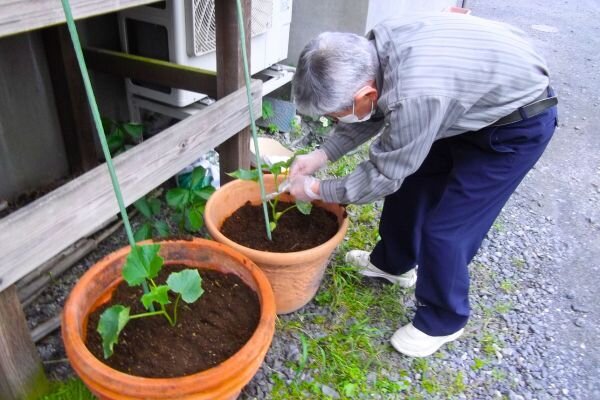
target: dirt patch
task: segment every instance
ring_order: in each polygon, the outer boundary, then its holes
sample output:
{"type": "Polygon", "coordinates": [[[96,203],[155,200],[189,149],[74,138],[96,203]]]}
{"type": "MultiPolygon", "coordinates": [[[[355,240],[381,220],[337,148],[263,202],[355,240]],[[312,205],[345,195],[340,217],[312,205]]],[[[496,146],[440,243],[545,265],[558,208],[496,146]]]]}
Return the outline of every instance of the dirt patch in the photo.
{"type": "MultiPolygon", "coordinates": [[[[264,215],[262,205],[253,206],[248,202],[224,221],[221,232],[232,241],[247,247],[263,251],[280,252],[291,252],[309,249],[324,243],[333,237],[339,229],[339,225],[336,216],[332,213],[320,207],[313,207],[310,215],[305,215],[294,209],[287,212],[281,217],[276,228],[272,234],[272,241],[268,240],[265,228],[264,215]]],[[[277,207],[277,211],[282,211],[293,205],[294,203],[280,202],[277,207]]]]}
{"type": "MultiPolygon", "coordinates": [[[[139,286],[131,287],[124,283],[117,288],[110,302],[90,315],[86,342],[89,349],[97,358],[114,369],[133,375],[145,377],[164,378],[183,376],[202,371],[217,365],[233,355],[250,339],[258,324],[260,316],[260,306],[257,294],[234,274],[225,274],[210,270],[200,270],[204,292],[198,301],[192,304],[180,301],[177,326],[172,327],[163,316],[136,319],[129,322],[122,332],[114,353],[108,360],[104,360],[100,335],[95,330],[102,311],[112,305],[119,304],[131,306],[131,315],[146,312],[140,301],[142,290],[139,286]]],[[[165,266],[156,281],[163,283],[171,272],[176,272],[186,268],[182,266],[165,266]]]]}

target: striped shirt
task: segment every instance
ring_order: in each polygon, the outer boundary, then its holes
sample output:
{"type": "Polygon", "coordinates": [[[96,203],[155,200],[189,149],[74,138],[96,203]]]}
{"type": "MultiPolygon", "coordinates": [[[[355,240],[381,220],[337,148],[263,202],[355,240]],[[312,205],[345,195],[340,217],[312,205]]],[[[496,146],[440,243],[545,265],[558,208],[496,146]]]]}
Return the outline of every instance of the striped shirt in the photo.
{"type": "Polygon", "coordinates": [[[322,180],[320,188],[321,196],[326,201],[340,203],[367,203],[393,193],[399,189],[404,179],[418,169],[436,140],[483,128],[539,97],[549,84],[548,72],[544,59],[536,53],[522,31],[508,25],[468,15],[448,13],[416,15],[379,24],[367,35],[374,43],[380,62],[376,85],[378,90],[377,113],[383,117],[356,124],[338,123],[333,133],[322,146],[330,161],[335,161],[349,151],[378,134],[369,149],[369,159],[363,162],[350,174],[340,179],[322,180]]]}

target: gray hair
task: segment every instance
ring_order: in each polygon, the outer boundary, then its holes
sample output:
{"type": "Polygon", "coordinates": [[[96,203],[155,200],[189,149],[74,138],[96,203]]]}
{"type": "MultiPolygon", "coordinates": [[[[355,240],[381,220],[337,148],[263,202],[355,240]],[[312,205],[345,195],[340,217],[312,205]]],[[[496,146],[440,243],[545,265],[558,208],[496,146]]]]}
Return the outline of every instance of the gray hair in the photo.
{"type": "Polygon", "coordinates": [[[370,81],[375,79],[378,66],[378,60],[374,45],[366,38],[352,33],[330,32],[323,32],[307,44],[300,55],[293,81],[293,91],[297,108],[300,113],[312,116],[317,116],[341,111],[352,107],[353,95],[370,81]]]}

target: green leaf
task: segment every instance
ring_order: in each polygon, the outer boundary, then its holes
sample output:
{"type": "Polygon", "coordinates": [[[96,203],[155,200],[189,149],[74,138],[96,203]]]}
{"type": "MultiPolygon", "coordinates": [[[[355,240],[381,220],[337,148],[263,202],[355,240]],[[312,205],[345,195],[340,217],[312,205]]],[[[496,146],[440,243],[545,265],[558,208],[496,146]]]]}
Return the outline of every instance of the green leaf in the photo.
{"type": "Polygon", "coordinates": [[[345,383],[343,387],[343,391],[345,396],[351,398],[349,397],[354,397],[354,396],[356,392],[357,386],[355,383],[351,383],[347,382],[349,383],[345,383]]]}
{"type": "Polygon", "coordinates": [[[204,292],[201,285],[202,281],[197,269],[187,269],[179,272],[171,273],[167,279],[167,284],[170,289],[175,292],[181,294],[181,298],[188,303],[194,303],[204,292]]]}
{"type": "Polygon", "coordinates": [[[130,286],[139,285],[146,279],[151,279],[157,276],[163,264],[163,259],[158,254],[160,248],[160,244],[149,244],[151,245],[136,246],[133,248],[127,257],[122,273],[125,280],[130,286]]]}
{"type": "Polygon", "coordinates": [[[275,175],[280,175],[286,171],[289,167],[290,166],[289,161],[282,161],[275,163],[268,167],[269,171],[275,175]]]}
{"type": "Polygon", "coordinates": [[[202,199],[203,200],[198,200],[198,201],[194,203],[192,208],[197,211],[200,215],[203,215],[206,206],[206,202],[202,199]]]}
{"type": "Polygon", "coordinates": [[[277,222],[271,221],[270,220],[269,227],[269,228],[272,233],[275,229],[277,224],[275,223],[277,222]]]}
{"type": "Polygon", "coordinates": [[[197,166],[199,167],[195,167],[193,171],[192,171],[190,187],[192,189],[196,189],[203,181],[205,177],[206,173],[206,169],[201,166],[197,166]]]}
{"type": "Polygon", "coordinates": [[[263,100],[262,109],[262,118],[265,120],[270,119],[274,114],[272,103],[266,100],[263,100]]]}
{"type": "Polygon", "coordinates": [[[309,215],[311,213],[312,207],[312,203],[308,202],[300,201],[296,201],[296,205],[298,209],[301,213],[305,215],[309,215]]]}
{"type": "Polygon", "coordinates": [[[111,154],[115,153],[118,151],[123,149],[124,145],[124,139],[118,130],[117,132],[112,133],[107,136],[107,143],[111,154]]]}
{"type": "Polygon", "coordinates": [[[207,187],[211,186],[212,181],[213,183],[213,178],[211,174],[209,173],[207,173],[207,174],[204,178],[201,184],[201,188],[207,187]]]}
{"type": "Polygon", "coordinates": [[[151,218],[153,213],[149,201],[144,197],[142,197],[134,203],[134,207],[144,216],[149,219],[151,218]]]}
{"type": "Polygon", "coordinates": [[[173,188],[168,191],[166,195],[167,204],[171,207],[179,210],[184,208],[188,204],[190,200],[190,192],[188,189],[180,188],[173,188]]]}
{"type": "Polygon", "coordinates": [[[150,207],[153,216],[154,216],[159,214],[161,209],[161,202],[160,200],[156,198],[153,198],[147,201],[150,207]]]}
{"type": "Polygon", "coordinates": [[[169,304],[170,302],[168,296],[169,286],[165,285],[158,285],[160,286],[150,288],[150,292],[145,294],[141,297],[141,301],[145,308],[149,310],[153,302],[163,305],[169,304]]]}
{"type": "Polygon", "coordinates": [[[134,234],[134,238],[136,242],[138,242],[149,239],[152,237],[151,233],[152,229],[152,225],[149,222],[145,222],[134,234]]]}
{"type": "Polygon", "coordinates": [[[112,133],[114,126],[114,122],[108,118],[104,117],[101,117],[101,121],[104,132],[107,136],[112,133]]]}
{"type": "Polygon", "coordinates": [[[166,222],[162,221],[155,221],[154,224],[154,228],[157,232],[159,237],[164,237],[169,235],[170,234],[170,230],[169,226],[166,222]]]}
{"type": "Polygon", "coordinates": [[[203,220],[202,213],[200,212],[196,209],[191,208],[187,210],[186,214],[187,224],[186,224],[190,231],[195,232],[199,230],[203,225],[203,220]]]}
{"type": "Polygon", "coordinates": [[[97,328],[97,332],[101,335],[104,355],[105,360],[113,354],[113,346],[118,343],[118,336],[129,320],[129,314],[130,308],[119,305],[115,305],[105,310],[102,314],[101,314],[97,328]]]}
{"type": "Polygon", "coordinates": [[[173,219],[176,224],[179,228],[181,230],[183,230],[185,226],[185,216],[183,212],[179,212],[174,214],[173,219]]]}
{"type": "Polygon", "coordinates": [[[121,125],[122,130],[133,139],[137,140],[141,138],[142,137],[143,129],[143,125],[136,123],[125,123],[121,125]]]}
{"type": "Polygon", "coordinates": [[[238,179],[245,180],[257,181],[258,179],[258,169],[248,170],[243,169],[239,169],[235,171],[227,174],[230,176],[238,179]]]}
{"type": "Polygon", "coordinates": [[[214,193],[216,189],[211,186],[207,186],[195,191],[193,192],[196,196],[201,198],[205,200],[208,200],[210,196],[214,193]]]}

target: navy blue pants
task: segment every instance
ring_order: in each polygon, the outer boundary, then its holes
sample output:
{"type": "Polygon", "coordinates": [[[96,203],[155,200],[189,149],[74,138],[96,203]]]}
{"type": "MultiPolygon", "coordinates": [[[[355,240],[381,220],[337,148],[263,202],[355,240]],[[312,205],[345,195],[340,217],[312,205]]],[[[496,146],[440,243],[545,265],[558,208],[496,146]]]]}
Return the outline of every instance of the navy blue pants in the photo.
{"type": "Polygon", "coordinates": [[[556,123],[556,106],[538,115],[512,124],[499,127],[488,127],[476,132],[470,132],[436,141],[421,167],[412,175],[407,178],[397,192],[385,198],[379,229],[381,239],[371,254],[371,263],[390,274],[401,274],[419,265],[416,288],[417,308],[413,323],[416,328],[432,336],[444,336],[455,332],[466,324],[469,316],[469,276],[468,265],[478,250],[486,234],[508,199],[542,154],[553,134],[556,123]]]}

